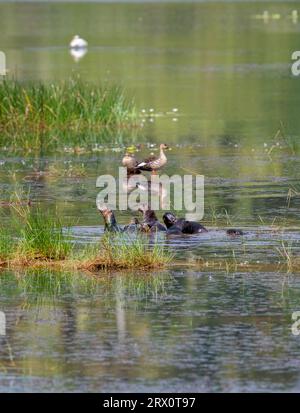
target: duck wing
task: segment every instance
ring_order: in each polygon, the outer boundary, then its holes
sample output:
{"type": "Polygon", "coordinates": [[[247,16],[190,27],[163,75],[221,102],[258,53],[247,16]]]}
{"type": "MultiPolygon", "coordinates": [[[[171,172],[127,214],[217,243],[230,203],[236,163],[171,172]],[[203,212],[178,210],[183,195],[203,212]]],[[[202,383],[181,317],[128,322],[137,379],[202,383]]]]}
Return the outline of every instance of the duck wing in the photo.
{"type": "Polygon", "coordinates": [[[143,161],[139,163],[138,162],[137,168],[141,170],[147,171],[151,171],[152,169],[152,163],[158,159],[156,156],[150,156],[143,161]]]}

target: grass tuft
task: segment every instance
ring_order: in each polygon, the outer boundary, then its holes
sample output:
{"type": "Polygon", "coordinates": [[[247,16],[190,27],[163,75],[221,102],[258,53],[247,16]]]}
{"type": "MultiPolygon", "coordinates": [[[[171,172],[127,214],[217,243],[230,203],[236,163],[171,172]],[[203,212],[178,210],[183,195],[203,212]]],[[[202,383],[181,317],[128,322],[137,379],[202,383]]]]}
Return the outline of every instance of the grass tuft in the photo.
{"type": "MultiPolygon", "coordinates": [[[[58,215],[50,215],[41,211],[40,206],[32,207],[19,201],[12,205],[15,214],[14,237],[0,226],[0,267],[33,268],[55,268],[87,270],[93,272],[101,270],[139,269],[147,269],[163,267],[170,262],[171,256],[164,247],[155,242],[151,244],[149,238],[143,236],[131,237],[125,234],[105,234],[100,243],[86,246],[75,246],[70,237],[70,229],[64,227],[58,215]]],[[[20,200],[20,196],[16,194],[15,199],[20,200]]]]}
{"type": "Polygon", "coordinates": [[[150,245],[149,238],[141,235],[133,238],[125,234],[115,234],[113,237],[110,233],[103,236],[101,243],[100,251],[94,251],[94,255],[92,254],[83,261],[81,268],[93,271],[103,269],[130,269],[134,268],[139,269],[146,269],[163,267],[171,261],[171,255],[166,251],[164,247],[155,242],[154,245],[150,245]]]}
{"type": "Polygon", "coordinates": [[[18,247],[18,253],[22,256],[28,256],[37,259],[61,260],[67,258],[72,250],[72,246],[66,234],[64,233],[62,224],[58,216],[53,217],[43,213],[38,209],[33,213],[29,214],[21,233],[21,240],[18,247]]]}

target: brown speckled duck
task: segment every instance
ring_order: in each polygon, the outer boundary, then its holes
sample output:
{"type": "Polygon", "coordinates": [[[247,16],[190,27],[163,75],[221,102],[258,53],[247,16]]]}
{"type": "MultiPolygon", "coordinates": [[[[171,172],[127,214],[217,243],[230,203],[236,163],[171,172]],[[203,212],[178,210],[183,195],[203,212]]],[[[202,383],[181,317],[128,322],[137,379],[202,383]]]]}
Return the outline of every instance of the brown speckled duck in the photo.
{"type": "Polygon", "coordinates": [[[128,152],[126,152],[122,160],[122,165],[127,168],[127,175],[140,174],[141,172],[137,167],[139,162],[136,159],[134,155],[128,152]]]}
{"type": "Polygon", "coordinates": [[[137,168],[140,170],[146,171],[150,171],[154,174],[156,174],[156,171],[162,168],[167,162],[167,158],[164,152],[165,149],[168,149],[168,146],[165,144],[161,144],[160,147],[160,153],[159,157],[156,157],[152,156],[142,162],[138,163],[137,168]]]}

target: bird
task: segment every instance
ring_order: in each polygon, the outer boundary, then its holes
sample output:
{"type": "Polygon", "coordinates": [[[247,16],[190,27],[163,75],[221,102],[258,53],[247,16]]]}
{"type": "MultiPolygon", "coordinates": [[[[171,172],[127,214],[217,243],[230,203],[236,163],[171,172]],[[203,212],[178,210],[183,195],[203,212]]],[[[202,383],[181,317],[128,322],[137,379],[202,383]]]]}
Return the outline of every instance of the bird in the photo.
{"type": "Polygon", "coordinates": [[[70,44],[70,48],[73,49],[83,49],[87,48],[88,44],[88,42],[80,37],[79,35],[75,35],[71,41],[70,44]]]}
{"type": "Polygon", "coordinates": [[[140,174],[141,172],[137,167],[137,165],[140,163],[136,160],[135,155],[129,152],[126,152],[122,160],[122,165],[127,168],[127,176],[135,174],[140,174]]]}
{"type": "Polygon", "coordinates": [[[126,193],[130,193],[131,192],[135,189],[137,188],[137,183],[141,172],[140,170],[136,168],[138,162],[133,154],[128,151],[127,151],[124,156],[122,160],[122,166],[126,168],[127,172],[127,180],[123,182],[123,189],[126,193]]]}
{"type": "Polygon", "coordinates": [[[162,168],[167,162],[167,158],[164,152],[165,149],[168,149],[168,146],[165,144],[163,142],[160,146],[160,153],[159,157],[154,157],[152,156],[137,164],[136,168],[143,171],[151,171],[155,175],[157,170],[162,168]]]}

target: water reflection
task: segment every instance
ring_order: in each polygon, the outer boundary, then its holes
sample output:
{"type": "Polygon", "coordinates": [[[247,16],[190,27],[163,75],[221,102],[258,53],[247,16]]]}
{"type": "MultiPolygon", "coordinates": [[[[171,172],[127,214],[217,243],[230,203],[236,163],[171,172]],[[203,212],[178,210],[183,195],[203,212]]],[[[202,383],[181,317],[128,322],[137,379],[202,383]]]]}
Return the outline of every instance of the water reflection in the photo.
{"type": "Polygon", "coordinates": [[[109,281],[93,280],[92,294],[85,286],[92,280],[82,282],[82,278],[72,278],[71,284],[66,275],[62,275],[59,291],[48,279],[56,280],[59,275],[51,273],[26,275],[36,277],[38,288],[32,289],[32,284],[8,273],[1,277],[1,289],[0,302],[8,317],[6,342],[2,342],[0,357],[2,372],[0,379],[0,390],[8,390],[7,384],[10,380],[12,390],[32,390],[35,385],[42,391],[120,391],[160,390],[163,385],[166,390],[203,390],[207,391],[260,390],[286,390],[294,388],[299,381],[299,349],[297,338],[291,335],[291,313],[299,302],[299,278],[291,275],[286,282],[283,274],[261,273],[249,275],[200,272],[179,268],[171,274],[149,274],[147,290],[138,286],[134,294],[134,282],[141,283],[141,277],[134,273],[112,274],[109,281]],[[157,276],[164,286],[159,293],[152,283],[157,276]],[[39,299],[40,296],[51,298],[51,302],[39,299]]]}
{"type": "MultiPolygon", "coordinates": [[[[34,203],[40,202],[47,211],[56,208],[64,221],[73,221],[73,238],[78,243],[95,242],[102,236],[103,228],[95,207],[96,177],[104,173],[115,175],[128,141],[140,143],[144,156],[155,143],[165,141],[173,146],[165,171],[170,175],[177,173],[205,174],[205,207],[204,224],[211,232],[200,238],[161,237],[158,241],[177,254],[174,266],[167,272],[151,274],[129,273],[90,275],[46,271],[22,273],[0,272],[0,309],[6,313],[7,333],[0,341],[0,391],[199,391],[299,391],[299,338],[291,335],[291,313],[299,308],[299,274],[286,275],[273,265],[280,259],[276,250],[282,241],[293,244],[298,250],[300,209],[299,196],[299,80],[290,76],[290,55],[299,39],[299,19],[292,2],[268,3],[269,14],[279,14],[290,18],[268,19],[268,25],[250,16],[263,13],[265,5],[256,3],[239,6],[235,4],[137,4],[133,5],[81,4],[0,4],[0,13],[3,44],[12,75],[19,79],[64,79],[75,73],[96,82],[110,82],[123,85],[136,99],[144,128],[129,138],[125,130],[112,137],[107,131],[93,137],[78,136],[79,151],[71,144],[59,153],[47,153],[47,135],[39,135],[40,153],[11,155],[2,147],[0,163],[1,201],[8,201],[17,182],[22,184],[34,203]],[[200,260],[233,257],[233,250],[237,259],[265,264],[252,270],[213,271],[200,265],[200,260]],[[80,32],[94,46],[78,66],[72,62],[65,46],[71,30],[80,32]],[[237,226],[245,229],[246,237],[233,240],[224,236],[224,227],[237,226]],[[291,188],[294,196],[288,199],[291,188]]],[[[11,211],[6,202],[1,222],[10,225],[11,211]]],[[[129,223],[129,213],[118,213],[120,224],[129,223]]]]}
{"type": "Polygon", "coordinates": [[[70,54],[73,58],[75,62],[79,62],[87,53],[87,48],[73,49],[71,47],[70,52],[70,54]]]}

